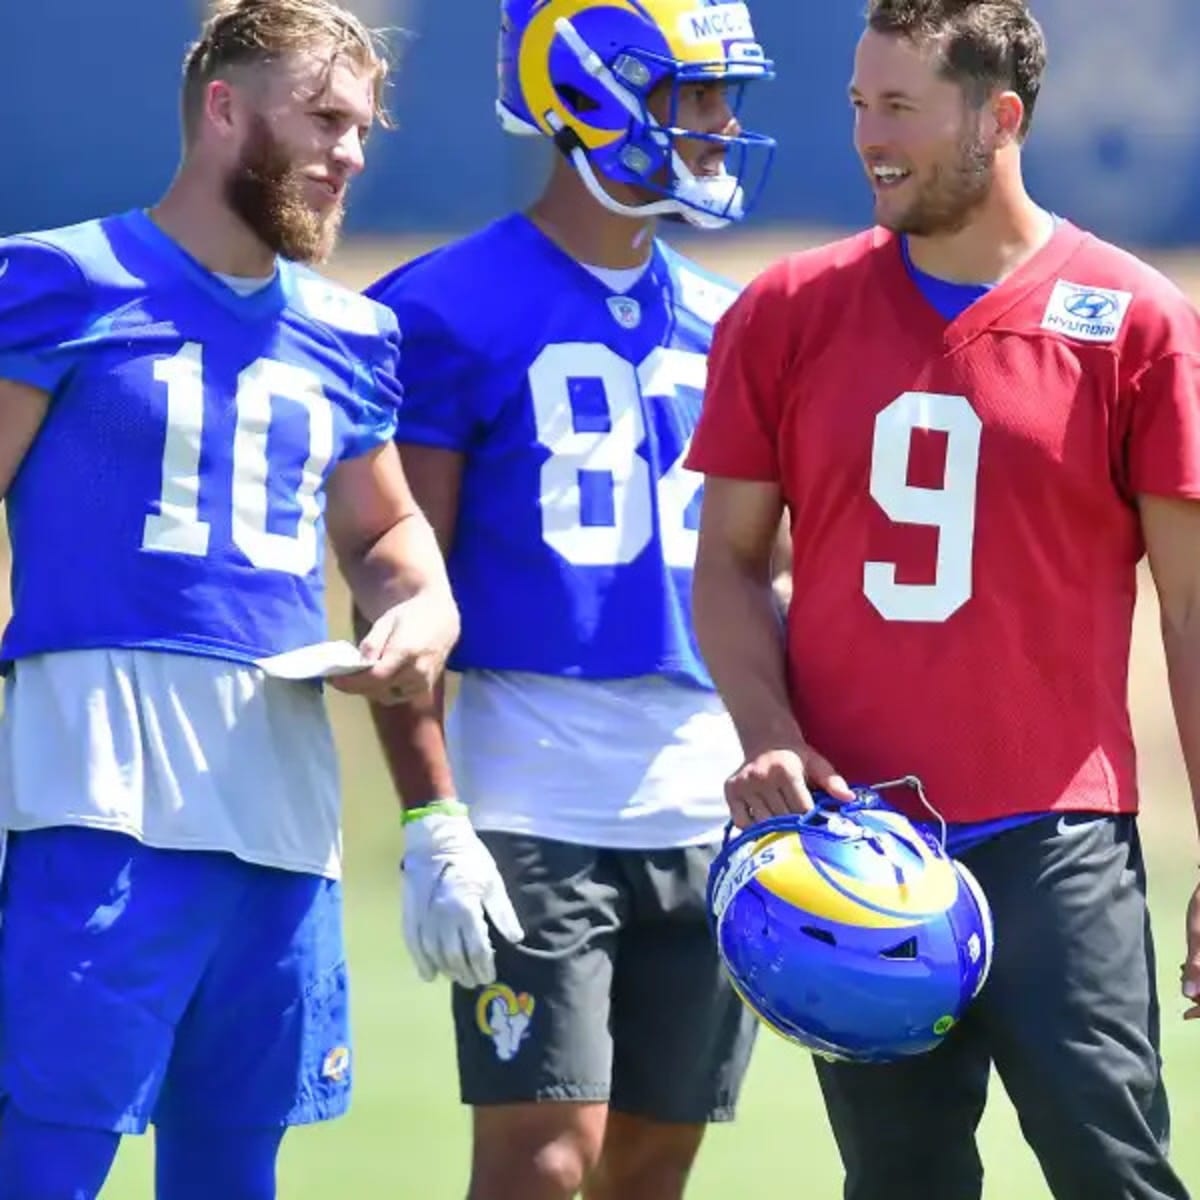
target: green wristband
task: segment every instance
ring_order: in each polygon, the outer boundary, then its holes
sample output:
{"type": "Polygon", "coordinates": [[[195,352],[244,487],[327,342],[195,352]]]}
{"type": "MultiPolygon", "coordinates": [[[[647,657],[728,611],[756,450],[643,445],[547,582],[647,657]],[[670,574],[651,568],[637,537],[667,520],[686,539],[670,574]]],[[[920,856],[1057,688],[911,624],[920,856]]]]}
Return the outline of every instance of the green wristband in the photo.
{"type": "Polygon", "coordinates": [[[438,814],[453,816],[465,816],[468,812],[467,805],[455,799],[438,799],[420,807],[402,810],[401,819],[402,825],[405,826],[431,815],[438,814]]]}

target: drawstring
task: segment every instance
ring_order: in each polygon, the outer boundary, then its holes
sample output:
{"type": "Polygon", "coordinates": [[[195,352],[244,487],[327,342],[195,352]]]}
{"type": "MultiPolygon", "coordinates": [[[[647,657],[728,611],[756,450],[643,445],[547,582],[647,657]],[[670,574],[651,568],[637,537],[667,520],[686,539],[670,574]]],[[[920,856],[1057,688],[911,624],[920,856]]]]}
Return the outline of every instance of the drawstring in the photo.
{"type": "Polygon", "coordinates": [[[568,945],[558,949],[537,949],[521,943],[513,943],[512,950],[529,957],[543,960],[556,961],[574,954],[585,947],[598,937],[619,931],[621,927],[618,922],[591,928],[568,945]]]}

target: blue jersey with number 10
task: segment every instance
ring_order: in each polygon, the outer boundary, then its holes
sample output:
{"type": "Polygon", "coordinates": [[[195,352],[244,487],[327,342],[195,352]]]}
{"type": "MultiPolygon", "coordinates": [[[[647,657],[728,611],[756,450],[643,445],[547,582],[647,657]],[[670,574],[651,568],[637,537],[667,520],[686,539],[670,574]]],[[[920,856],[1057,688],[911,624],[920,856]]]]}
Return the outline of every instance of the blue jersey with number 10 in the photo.
{"type": "Polygon", "coordinates": [[[448,568],[462,615],[462,636],[450,663],[458,669],[517,670],[585,678],[622,678],[660,674],[711,689],[690,620],[690,590],[697,540],[701,476],[682,467],[701,404],[713,325],[735,296],[734,290],[658,243],[647,271],[627,293],[616,293],[557,247],[523,216],[515,215],[407,265],[375,284],[368,293],[395,310],[403,339],[400,373],[406,396],[397,439],[463,454],[461,504],[448,568]]]}
{"type": "Polygon", "coordinates": [[[388,442],[395,426],[398,337],[389,311],[284,261],[272,283],[243,297],[188,256],[140,211],[64,229],[0,240],[0,378],[27,384],[50,394],[49,412],[7,495],[13,556],[13,617],[0,648],[4,662],[39,653],[88,648],[139,647],[250,661],[326,637],[323,595],[324,483],[337,462],[388,442]]]}

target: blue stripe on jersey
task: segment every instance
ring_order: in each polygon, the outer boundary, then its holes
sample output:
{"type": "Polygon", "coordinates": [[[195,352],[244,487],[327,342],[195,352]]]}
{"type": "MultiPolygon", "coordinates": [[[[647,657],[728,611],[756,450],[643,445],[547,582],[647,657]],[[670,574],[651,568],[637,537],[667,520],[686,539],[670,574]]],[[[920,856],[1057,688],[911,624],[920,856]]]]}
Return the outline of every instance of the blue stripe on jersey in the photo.
{"type": "Polygon", "coordinates": [[[0,647],[0,659],[88,647],[142,647],[248,661],[325,638],[323,598],[324,484],[337,463],[390,440],[399,398],[394,373],[399,340],[391,313],[292,264],[282,263],[275,282],[247,298],[238,295],[187,255],[140,211],[64,229],[0,240],[0,375],[50,393],[49,413],[9,492],[7,509],[13,556],[13,616],[0,647]]]}
{"type": "Polygon", "coordinates": [[[401,442],[459,451],[464,457],[459,516],[448,566],[462,615],[463,634],[450,662],[457,669],[519,670],[585,678],[624,678],[658,673],[711,689],[690,621],[690,595],[702,478],[681,466],[698,417],[713,326],[733,298],[736,290],[656,243],[650,267],[616,305],[606,285],[555,246],[524,216],[513,216],[391,273],[368,291],[395,311],[404,336],[400,370],[406,398],[396,434],[401,442]]]}

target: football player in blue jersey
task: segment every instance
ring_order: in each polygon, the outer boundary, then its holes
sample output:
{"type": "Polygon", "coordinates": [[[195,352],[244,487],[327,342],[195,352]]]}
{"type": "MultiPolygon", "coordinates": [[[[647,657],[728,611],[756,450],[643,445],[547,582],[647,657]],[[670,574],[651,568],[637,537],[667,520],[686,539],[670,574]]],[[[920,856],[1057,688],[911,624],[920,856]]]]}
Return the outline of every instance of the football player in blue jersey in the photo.
{"type": "Polygon", "coordinates": [[[547,187],[528,212],[509,216],[384,278],[368,293],[396,311],[405,343],[400,375],[407,396],[397,432],[408,479],[446,550],[464,629],[453,660],[462,682],[443,733],[441,700],[375,713],[405,814],[405,934],[421,975],[452,979],[462,1099],[474,1108],[471,1200],[680,1197],[708,1122],[730,1119],[751,1049],[754,1024],[721,973],[705,922],[705,876],[726,822],[722,782],[740,763],[739,743],[698,652],[688,610],[701,480],[681,466],[699,412],[712,327],[735,291],[655,239],[655,218],[672,217],[704,229],[724,226],[750,211],[772,153],[771,139],[743,132],[736,115],[742,87],[772,73],[743,4],[677,0],[509,0],[502,5],[499,115],[507,130],[551,138],[559,151],[547,187]]]}
{"type": "Polygon", "coordinates": [[[0,1199],[88,1200],[102,1188],[121,1136],[156,1124],[157,1195],[168,1200],[254,1200],[274,1196],[276,1154],[286,1126],[334,1117],[346,1108],[352,1072],[341,920],[337,765],[318,678],[357,667],[336,684],[379,701],[427,692],[457,634],[457,615],[435,538],[411,497],[393,440],[398,336],[391,312],[301,266],[331,249],[349,181],[363,168],[363,139],[376,117],[386,64],[368,30],[330,0],[234,0],[218,9],[187,58],[183,100],[184,158],[177,178],[158,207],[0,241],[0,495],[6,497],[13,553],[13,612],[0,651],[8,675],[0,737],[0,826],[10,831],[0,910],[0,1199]],[[326,531],[370,630],[359,647],[327,642],[321,573],[326,531]]]}

